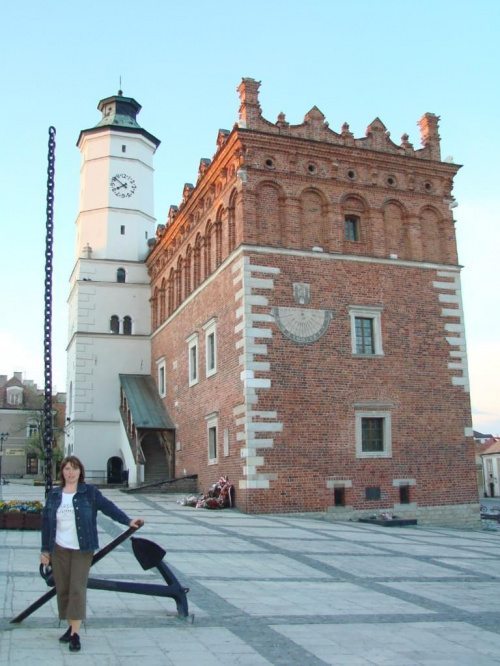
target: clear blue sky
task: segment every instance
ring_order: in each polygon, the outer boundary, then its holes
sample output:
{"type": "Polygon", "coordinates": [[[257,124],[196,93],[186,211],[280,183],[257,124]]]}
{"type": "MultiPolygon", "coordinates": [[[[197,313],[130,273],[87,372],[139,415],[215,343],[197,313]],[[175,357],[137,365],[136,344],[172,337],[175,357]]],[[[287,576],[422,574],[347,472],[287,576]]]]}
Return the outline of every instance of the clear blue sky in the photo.
{"type": "Polygon", "coordinates": [[[164,223],[170,204],[180,203],[183,183],[196,181],[199,158],[213,156],[218,128],[230,129],[237,119],[238,99],[236,87],[245,75],[262,81],[260,101],[264,116],[273,121],[282,110],[290,123],[299,123],[312,105],[318,105],[335,131],[347,120],[355,136],[363,136],[367,125],[378,115],[397,143],[404,132],[419,146],[418,120],[426,110],[441,116],[442,154],[465,166],[455,180],[457,233],[460,262],[465,266],[462,275],[475,429],[500,434],[500,322],[497,255],[500,239],[498,207],[494,198],[498,191],[500,27],[500,3],[496,1],[425,0],[411,1],[331,0],[251,0],[245,3],[223,0],[180,3],[158,0],[108,2],[59,0],[5,0],[0,8],[0,45],[2,100],[0,107],[0,221],[2,258],[0,280],[0,375],[20,370],[43,386],[43,289],[47,128],[53,124],[57,130],[54,295],[54,382],[58,390],[65,390],[66,302],[69,278],[74,259],[75,222],[78,203],[80,155],[75,145],[80,130],[98,123],[97,101],[118,91],[120,74],[124,93],[143,105],[139,123],[162,141],[156,157],[156,217],[164,223]]]}

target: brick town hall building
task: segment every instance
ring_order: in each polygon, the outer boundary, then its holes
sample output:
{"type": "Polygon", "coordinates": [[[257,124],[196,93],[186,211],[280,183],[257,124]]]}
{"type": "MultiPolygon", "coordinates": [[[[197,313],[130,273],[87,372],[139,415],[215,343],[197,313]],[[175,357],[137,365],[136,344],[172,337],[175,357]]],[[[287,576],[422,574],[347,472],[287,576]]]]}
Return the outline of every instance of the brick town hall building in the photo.
{"type": "Polygon", "coordinates": [[[197,185],[185,184],[180,205],[171,206],[166,224],[157,225],[153,216],[153,155],[160,142],[136,122],[139,103],[120,94],[100,101],[100,124],[80,133],[78,144],[83,157],[74,272],[71,276],[68,359],[68,450],[81,457],[94,478],[101,473],[112,480],[128,469],[130,484],[196,474],[200,492],[226,474],[234,485],[237,508],[247,512],[324,512],[341,519],[385,511],[437,522],[473,522],[479,517],[460,279],[453,215],[452,182],[459,167],[441,159],[437,116],[427,112],[419,122],[423,147],[416,150],[405,135],[397,146],[378,117],[367,127],[365,138],[355,138],[346,123],[337,134],[314,106],[299,125],[290,125],[281,113],[273,124],[262,117],[258,98],[259,82],[246,78],[241,82],[239,120],[231,131],[219,130],[214,159],[201,159],[197,185]]]}

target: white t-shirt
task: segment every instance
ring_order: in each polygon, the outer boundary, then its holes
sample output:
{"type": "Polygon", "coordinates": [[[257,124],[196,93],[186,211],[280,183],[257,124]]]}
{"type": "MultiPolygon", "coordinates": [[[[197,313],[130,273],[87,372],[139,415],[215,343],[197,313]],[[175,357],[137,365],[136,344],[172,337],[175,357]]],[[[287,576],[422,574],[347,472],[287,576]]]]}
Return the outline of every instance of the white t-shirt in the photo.
{"type": "Polygon", "coordinates": [[[76,528],[75,513],[73,503],[73,498],[76,493],[64,493],[63,491],[61,504],[57,511],[56,538],[56,543],[60,546],[69,549],[79,550],[79,543],[76,528]]]}

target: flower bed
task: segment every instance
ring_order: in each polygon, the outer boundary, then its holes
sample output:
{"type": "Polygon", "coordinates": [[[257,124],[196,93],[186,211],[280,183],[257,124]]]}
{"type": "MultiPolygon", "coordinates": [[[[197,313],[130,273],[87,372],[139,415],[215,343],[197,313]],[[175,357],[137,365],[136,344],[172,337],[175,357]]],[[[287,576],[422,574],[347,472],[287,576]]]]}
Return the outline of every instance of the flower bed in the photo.
{"type": "Polygon", "coordinates": [[[41,512],[43,508],[43,504],[38,501],[25,502],[18,500],[13,500],[8,502],[0,501],[0,529],[41,530],[41,512]]]}

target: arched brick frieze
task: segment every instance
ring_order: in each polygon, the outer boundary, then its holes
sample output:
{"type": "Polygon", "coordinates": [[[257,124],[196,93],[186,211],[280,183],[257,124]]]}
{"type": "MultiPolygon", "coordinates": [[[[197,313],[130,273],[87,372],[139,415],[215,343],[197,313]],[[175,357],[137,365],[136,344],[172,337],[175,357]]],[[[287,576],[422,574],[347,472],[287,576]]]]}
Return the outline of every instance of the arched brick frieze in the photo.
{"type": "Polygon", "coordinates": [[[216,266],[218,266],[222,263],[223,251],[223,222],[224,210],[223,206],[220,206],[217,212],[215,224],[215,234],[216,250],[215,254],[216,258],[216,266]]]}
{"type": "Polygon", "coordinates": [[[153,293],[153,296],[150,301],[151,305],[151,325],[153,332],[157,328],[158,324],[157,313],[158,315],[158,289],[156,286],[153,293]]]}
{"type": "Polygon", "coordinates": [[[411,253],[408,216],[405,208],[400,202],[391,199],[385,202],[383,209],[384,224],[386,247],[385,254],[388,256],[395,255],[399,258],[404,259],[412,259],[411,253]]]}
{"type": "Polygon", "coordinates": [[[184,293],[186,298],[191,292],[192,278],[192,248],[189,244],[186,253],[184,265],[184,293]]]}
{"type": "Polygon", "coordinates": [[[326,230],[328,215],[328,204],[325,195],[319,190],[315,188],[308,188],[301,193],[300,198],[300,219],[301,245],[303,249],[310,250],[314,247],[320,247],[327,251],[327,235],[326,230]]]}
{"type": "Polygon", "coordinates": [[[167,305],[168,311],[167,313],[169,317],[173,312],[175,308],[174,298],[175,280],[175,272],[173,268],[172,268],[169,275],[167,290],[167,305]]]}
{"type": "Polygon", "coordinates": [[[183,265],[183,261],[182,257],[179,257],[177,263],[177,268],[175,272],[175,308],[179,307],[182,302],[182,281],[183,265]]]}
{"type": "Polygon", "coordinates": [[[212,250],[213,246],[212,239],[213,226],[211,221],[209,220],[205,228],[204,244],[203,259],[203,279],[205,279],[211,274],[212,270],[213,263],[212,254],[212,250]]]}
{"type": "Polygon", "coordinates": [[[440,262],[445,261],[443,254],[442,229],[442,222],[441,217],[438,211],[431,207],[425,207],[420,211],[419,215],[421,230],[423,261],[440,262]]]}
{"type": "Polygon", "coordinates": [[[342,227],[342,236],[343,246],[342,251],[347,254],[369,254],[372,250],[372,232],[370,224],[370,219],[369,208],[365,200],[359,195],[348,194],[340,199],[340,223],[342,227]]]}
{"type": "Polygon", "coordinates": [[[227,238],[228,253],[232,252],[235,248],[236,244],[236,207],[237,191],[233,190],[230,196],[228,210],[227,238]]]}
{"type": "Polygon", "coordinates": [[[163,323],[166,318],[166,312],[165,308],[166,304],[166,291],[167,283],[164,277],[161,284],[161,288],[159,294],[159,323],[163,323]]]}
{"type": "Polygon", "coordinates": [[[283,228],[284,214],[285,196],[281,187],[272,181],[264,181],[259,184],[256,189],[256,244],[281,246],[283,243],[283,228]]]}
{"type": "Polygon", "coordinates": [[[196,237],[194,249],[193,254],[193,287],[194,289],[200,284],[201,280],[201,260],[202,242],[202,238],[199,232],[196,237]]]}

